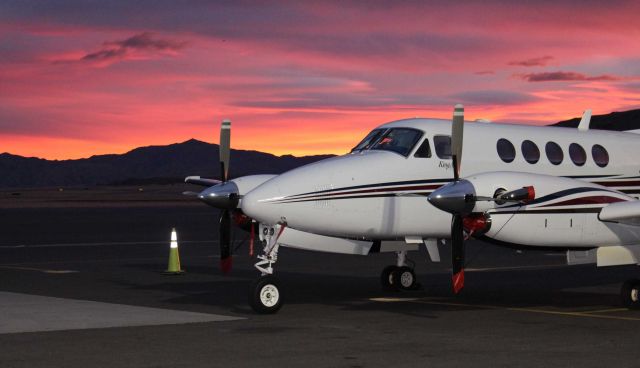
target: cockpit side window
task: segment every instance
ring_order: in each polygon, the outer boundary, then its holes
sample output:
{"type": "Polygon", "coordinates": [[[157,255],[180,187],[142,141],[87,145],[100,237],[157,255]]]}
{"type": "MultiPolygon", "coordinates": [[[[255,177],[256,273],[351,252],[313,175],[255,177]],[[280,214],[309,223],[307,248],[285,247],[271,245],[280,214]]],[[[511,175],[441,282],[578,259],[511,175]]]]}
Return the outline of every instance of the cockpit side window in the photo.
{"type": "Polygon", "coordinates": [[[356,152],[368,149],[375,143],[385,130],[386,129],[376,129],[372,131],[366,136],[366,137],[351,150],[351,152],[356,152]]]}
{"type": "Polygon", "coordinates": [[[443,135],[435,135],[434,138],[434,143],[436,154],[440,159],[452,159],[451,150],[451,137],[443,135]]]}
{"type": "Polygon", "coordinates": [[[430,158],[432,155],[429,140],[428,138],[425,138],[423,142],[416,151],[414,155],[414,157],[419,158],[430,158]]]}
{"type": "Polygon", "coordinates": [[[406,157],[413,149],[424,133],[420,130],[409,128],[392,128],[385,133],[371,148],[373,150],[384,150],[396,152],[406,157]]]}

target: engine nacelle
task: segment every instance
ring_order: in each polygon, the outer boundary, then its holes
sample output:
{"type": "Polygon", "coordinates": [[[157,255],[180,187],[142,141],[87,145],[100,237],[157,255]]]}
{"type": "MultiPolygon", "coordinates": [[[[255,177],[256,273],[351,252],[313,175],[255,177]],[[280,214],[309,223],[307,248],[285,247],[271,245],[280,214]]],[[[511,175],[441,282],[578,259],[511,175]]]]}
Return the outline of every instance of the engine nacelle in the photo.
{"type": "Polygon", "coordinates": [[[491,217],[491,228],[484,234],[489,238],[514,245],[535,246],[577,247],[592,247],[604,244],[615,245],[634,240],[621,239],[612,228],[617,225],[605,224],[597,218],[602,208],[612,203],[636,200],[626,194],[592,183],[575,179],[536,174],[511,172],[488,172],[464,178],[473,186],[475,202],[471,214],[483,213],[491,217]],[[535,199],[527,201],[506,201],[496,200],[502,193],[528,187],[535,187],[535,199]]]}

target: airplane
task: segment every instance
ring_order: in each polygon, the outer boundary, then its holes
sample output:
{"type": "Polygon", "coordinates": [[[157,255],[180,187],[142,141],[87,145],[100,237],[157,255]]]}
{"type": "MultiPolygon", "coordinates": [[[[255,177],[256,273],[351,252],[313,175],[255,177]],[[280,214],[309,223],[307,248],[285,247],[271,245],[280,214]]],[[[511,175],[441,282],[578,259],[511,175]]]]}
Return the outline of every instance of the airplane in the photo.
{"type": "MultiPolygon", "coordinates": [[[[417,280],[406,254],[424,245],[432,262],[440,262],[440,248],[450,243],[453,293],[458,294],[464,287],[465,241],[471,237],[509,247],[565,250],[568,265],[595,263],[598,267],[640,264],[640,135],[635,132],[616,132],[589,129],[591,111],[586,109],[577,128],[499,124],[486,121],[464,122],[464,106],[457,104],[451,120],[416,118],[393,121],[376,127],[348,153],[309,164],[278,175],[251,175],[231,179],[228,175],[230,151],[230,121],[224,120],[221,126],[220,150],[221,180],[189,176],[185,182],[207,187],[196,195],[206,204],[220,209],[220,263],[223,274],[230,271],[232,262],[230,233],[232,222],[250,233],[250,248],[255,241],[263,247],[255,266],[261,275],[250,285],[248,302],[255,312],[265,314],[278,312],[283,303],[282,287],[274,271],[280,246],[316,251],[364,255],[382,252],[396,253],[395,263],[385,268],[379,277],[384,288],[408,291],[417,287],[417,280]]],[[[627,308],[640,309],[640,279],[625,281],[621,289],[622,302],[627,308]]]]}

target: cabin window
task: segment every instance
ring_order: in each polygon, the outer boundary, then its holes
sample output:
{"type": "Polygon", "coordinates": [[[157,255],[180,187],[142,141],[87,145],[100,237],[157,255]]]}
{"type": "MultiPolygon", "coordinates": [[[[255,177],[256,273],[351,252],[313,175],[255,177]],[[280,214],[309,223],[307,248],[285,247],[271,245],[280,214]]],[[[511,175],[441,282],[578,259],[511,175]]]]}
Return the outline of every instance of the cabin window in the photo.
{"type": "Polygon", "coordinates": [[[558,165],[562,163],[564,156],[562,149],[557,143],[550,141],[545,145],[545,149],[546,155],[550,163],[554,165],[558,165]]]}
{"type": "Polygon", "coordinates": [[[451,136],[437,135],[434,138],[434,145],[437,157],[441,159],[452,159],[451,148],[451,136]]]}
{"type": "Polygon", "coordinates": [[[430,158],[432,155],[428,138],[425,138],[423,142],[416,151],[416,152],[413,157],[422,158],[430,158]]]}
{"type": "Polygon", "coordinates": [[[585,164],[586,160],[586,153],[583,147],[576,143],[572,143],[569,147],[569,155],[574,164],[578,166],[582,166],[585,164]]]}
{"type": "Polygon", "coordinates": [[[531,164],[534,164],[538,162],[540,158],[540,151],[537,145],[533,142],[529,140],[522,141],[521,149],[524,157],[527,162],[531,164]]]}
{"type": "Polygon", "coordinates": [[[515,158],[516,152],[514,145],[507,139],[502,138],[497,141],[497,152],[499,156],[504,162],[508,163],[512,162],[515,158]]]}
{"type": "Polygon", "coordinates": [[[605,167],[608,165],[609,161],[609,155],[607,151],[603,146],[597,144],[592,147],[592,156],[595,163],[600,167],[605,167]]]}
{"type": "Polygon", "coordinates": [[[423,135],[422,131],[410,128],[392,128],[379,138],[375,144],[370,148],[373,150],[384,150],[398,153],[404,156],[408,156],[409,154],[423,135]]]}
{"type": "Polygon", "coordinates": [[[366,137],[351,150],[351,152],[356,152],[368,149],[375,143],[385,130],[386,129],[376,129],[372,131],[371,131],[366,137]]]}

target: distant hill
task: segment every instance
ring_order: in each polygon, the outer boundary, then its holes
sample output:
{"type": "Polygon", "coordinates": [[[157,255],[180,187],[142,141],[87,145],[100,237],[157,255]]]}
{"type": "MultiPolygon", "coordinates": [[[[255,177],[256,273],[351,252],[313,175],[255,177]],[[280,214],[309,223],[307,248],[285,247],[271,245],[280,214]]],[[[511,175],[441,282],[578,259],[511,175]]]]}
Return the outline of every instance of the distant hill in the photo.
{"type": "MultiPolygon", "coordinates": [[[[192,139],[185,142],[163,146],[142,147],[120,155],[113,154],[93,156],[85,159],[69,160],[48,160],[37,158],[29,158],[6,153],[0,154],[0,187],[13,187],[18,188],[60,186],[86,186],[108,184],[162,183],[182,181],[187,175],[197,175],[218,179],[220,170],[218,145],[192,139]]],[[[234,177],[251,174],[271,173],[276,174],[332,156],[324,155],[297,157],[289,155],[279,156],[256,151],[235,150],[231,149],[230,175],[234,177]]]]}
{"type": "MultiPolygon", "coordinates": [[[[192,139],[184,142],[165,146],[142,147],[120,155],[115,154],[94,156],[85,159],[69,160],[50,160],[23,157],[6,153],[0,154],[0,188],[54,187],[59,186],[87,186],[107,184],[134,184],[173,183],[181,181],[188,175],[197,175],[213,178],[219,178],[219,146],[192,139]]],[[[231,150],[230,176],[235,177],[246,175],[269,173],[278,174],[300,166],[333,156],[325,155],[298,157],[289,155],[279,156],[256,151],[231,150]]],[[[640,130],[640,109],[621,112],[615,112],[604,115],[593,115],[590,128],[617,131],[640,130]]],[[[552,124],[562,127],[577,127],[580,117],[552,124]]]]}
{"type": "MultiPolygon", "coordinates": [[[[614,112],[604,115],[596,115],[592,116],[590,124],[590,129],[621,131],[634,130],[640,130],[640,109],[621,112],[614,112]]],[[[577,127],[581,118],[574,118],[569,120],[563,121],[553,124],[553,126],[566,127],[577,127]]]]}

